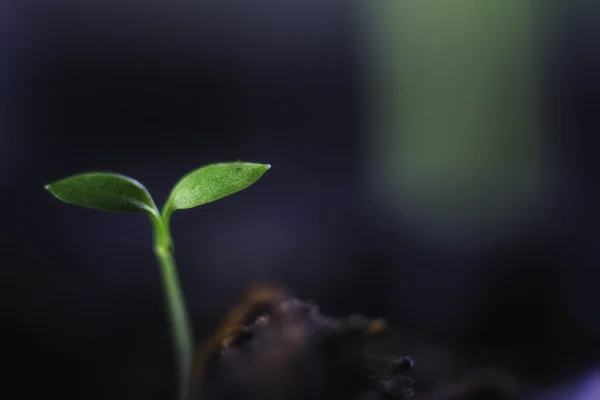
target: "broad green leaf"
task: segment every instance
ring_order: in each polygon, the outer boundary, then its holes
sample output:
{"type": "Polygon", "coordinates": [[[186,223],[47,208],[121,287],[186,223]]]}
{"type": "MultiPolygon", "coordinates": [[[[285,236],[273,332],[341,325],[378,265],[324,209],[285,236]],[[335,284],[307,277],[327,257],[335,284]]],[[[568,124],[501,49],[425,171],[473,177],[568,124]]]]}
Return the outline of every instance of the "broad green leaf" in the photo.
{"type": "Polygon", "coordinates": [[[251,185],[259,179],[270,167],[270,165],[253,163],[237,162],[232,163],[222,163],[205,166],[193,171],[182,178],[174,187],[165,206],[166,214],[176,210],[193,208],[222,198],[237,192],[251,185]]]}
{"type": "Polygon", "coordinates": [[[130,177],[112,173],[96,172],[77,175],[49,184],[45,188],[57,198],[69,204],[113,212],[145,212],[151,214],[158,214],[157,209],[149,193],[143,185],[130,177]]]}

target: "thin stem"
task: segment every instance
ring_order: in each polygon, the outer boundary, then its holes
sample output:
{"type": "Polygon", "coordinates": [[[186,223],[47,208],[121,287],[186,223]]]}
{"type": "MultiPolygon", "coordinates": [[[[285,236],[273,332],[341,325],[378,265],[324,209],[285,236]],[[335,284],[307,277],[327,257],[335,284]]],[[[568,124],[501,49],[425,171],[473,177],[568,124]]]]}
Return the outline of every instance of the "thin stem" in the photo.
{"type": "Polygon", "coordinates": [[[177,368],[178,387],[177,392],[177,400],[186,400],[189,384],[188,380],[191,366],[191,357],[193,345],[193,336],[175,263],[172,252],[172,242],[168,226],[159,215],[153,215],[155,253],[160,265],[162,279],[167,310],[170,321],[177,368]]]}

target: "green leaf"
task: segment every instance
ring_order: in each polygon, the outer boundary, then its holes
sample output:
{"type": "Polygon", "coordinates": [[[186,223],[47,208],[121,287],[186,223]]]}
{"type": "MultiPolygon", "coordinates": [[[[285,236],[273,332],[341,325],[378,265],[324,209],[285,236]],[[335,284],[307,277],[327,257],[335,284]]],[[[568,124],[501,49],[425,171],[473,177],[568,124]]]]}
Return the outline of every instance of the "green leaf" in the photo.
{"type": "Polygon", "coordinates": [[[69,204],[113,212],[143,212],[154,215],[158,214],[155,204],[145,187],[140,183],[129,177],[112,173],[95,172],[76,175],[50,184],[45,186],[55,197],[69,204]]]}
{"type": "Polygon", "coordinates": [[[205,166],[193,171],[182,178],[174,187],[165,206],[164,214],[168,215],[172,211],[176,210],[193,208],[222,198],[237,192],[255,183],[270,167],[270,165],[253,163],[237,162],[232,163],[222,163],[205,166]]]}

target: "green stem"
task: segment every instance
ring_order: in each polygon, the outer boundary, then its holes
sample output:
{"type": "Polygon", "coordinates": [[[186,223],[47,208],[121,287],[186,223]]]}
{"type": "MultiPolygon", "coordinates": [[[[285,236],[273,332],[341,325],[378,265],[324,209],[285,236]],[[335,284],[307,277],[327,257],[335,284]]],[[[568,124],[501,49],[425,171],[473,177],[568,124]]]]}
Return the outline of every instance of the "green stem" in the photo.
{"type": "Polygon", "coordinates": [[[163,220],[159,215],[152,215],[154,227],[154,250],[160,265],[163,286],[167,310],[170,321],[177,368],[177,378],[178,382],[177,399],[182,400],[186,399],[189,385],[188,381],[191,365],[191,357],[193,345],[193,339],[192,329],[188,319],[187,311],[172,251],[172,242],[168,226],[168,221],[163,220]]]}

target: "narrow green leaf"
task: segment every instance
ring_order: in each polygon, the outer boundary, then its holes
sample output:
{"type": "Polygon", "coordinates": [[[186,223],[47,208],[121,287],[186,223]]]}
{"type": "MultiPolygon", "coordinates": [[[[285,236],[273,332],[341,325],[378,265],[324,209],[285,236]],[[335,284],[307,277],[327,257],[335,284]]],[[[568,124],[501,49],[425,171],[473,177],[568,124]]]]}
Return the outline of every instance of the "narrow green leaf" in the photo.
{"type": "Polygon", "coordinates": [[[165,206],[165,214],[169,214],[172,211],[176,210],[193,208],[222,198],[237,192],[255,183],[270,167],[270,165],[253,163],[237,162],[232,163],[222,163],[205,166],[193,171],[182,178],[174,187],[165,206]]]}
{"type": "Polygon", "coordinates": [[[143,185],[130,177],[112,173],[95,172],[76,175],[50,184],[45,186],[55,197],[69,204],[113,212],[144,212],[156,215],[158,211],[149,193],[143,185]]]}

